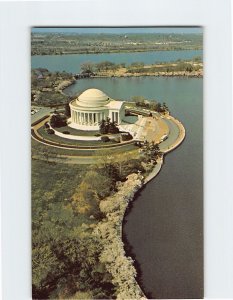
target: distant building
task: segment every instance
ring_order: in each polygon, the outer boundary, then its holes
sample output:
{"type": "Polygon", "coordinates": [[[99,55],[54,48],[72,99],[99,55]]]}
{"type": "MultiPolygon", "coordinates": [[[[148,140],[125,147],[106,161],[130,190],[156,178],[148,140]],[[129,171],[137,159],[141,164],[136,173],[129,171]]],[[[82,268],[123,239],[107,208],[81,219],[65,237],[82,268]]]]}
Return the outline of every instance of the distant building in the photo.
{"type": "Polygon", "coordinates": [[[125,109],[124,102],[112,99],[103,92],[101,90],[92,88],[87,90],[82,93],[75,99],[70,102],[71,117],[69,126],[79,129],[84,130],[95,130],[99,129],[99,122],[108,118],[120,125],[125,115],[125,109]]]}

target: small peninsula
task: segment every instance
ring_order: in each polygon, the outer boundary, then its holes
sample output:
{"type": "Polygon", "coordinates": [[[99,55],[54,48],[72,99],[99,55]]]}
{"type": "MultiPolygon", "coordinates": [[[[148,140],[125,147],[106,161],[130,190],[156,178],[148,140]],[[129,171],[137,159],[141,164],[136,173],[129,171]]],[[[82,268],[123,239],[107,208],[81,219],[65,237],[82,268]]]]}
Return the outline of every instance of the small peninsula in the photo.
{"type": "MultiPolygon", "coordinates": [[[[96,247],[88,250],[85,260],[94,256],[93,261],[89,268],[97,282],[88,284],[83,288],[73,286],[69,288],[66,295],[64,287],[62,293],[52,287],[48,281],[49,276],[55,277],[50,271],[42,272],[43,266],[40,264],[49,258],[38,257],[39,253],[36,247],[33,251],[33,291],[35,297],[49,293],[55,297],[77,298],[85,296],[92,300],[98,297],[122,299],[147,299],[137,282],[138,274],[131,257],[126,256],[122,239],[122,223],[128,203],[133,200],[136,192],[158,174],[163,164],[163,156],[177,147],[185,137],[185,130],[182,124],[170,115],[168,108],[165,103],[152,103],[137,97],[134,102],[129,101],[122,102],[112,99],[100,90],[91,89],[84,92],[69,103],[70,111],[66,105],[63,112],[52,112],[32,123],[32,153],[33,165],[44,165],[43,172],[50,164],[56,173],[57,165],[62,164],[69,166],[83,165],[82,176],[73,194],[66,193],[67,197],[66,202],[61,201],[59,205],[63,217],[59,214],[58,224],[70,218],[68,223],[74,231],[70,232],[74,239],[81,237],[84,249],[95,241],[96,247]],[[107,107],[112,118],[112,122],[106,114],[107,107]],[[102,286],[99,292],[97,292],[96,285],[102,286]],[[96,272],[103,275],[96,277],[96,272]],[[88,285],[91,291],[86,291],[88,285]],[[94,111],[98,108],[98,114],[94,111]],[[104,276],[106,282],[102,282],[104,276]],[[78,237],[75,232],[79,232],[78,237]]],[[[34,242],[42,243],[36,236],[43,230],[46,223],[47,214],[38,218],[34,216],[33,225],[34,242]]],[[[74,262],[67,257],[69,268],[74,268],[76,263],[81,263],[79,256],[80,252],[73,248],[74,262]]],[[[87,265],[82,267],[84,274],[75,275],[81,283],[88,273],[87,265]]],[[[33,210],[37,211],[41,204],[41,198],[33,201],[33,210]]],[[[48,211],[53,214],[57,205],[49,206],[48,211]]],[[[50,247],[56,247],[56,241],[49,242],[50,247]]],[[[63,245],[60,251],[66,256],[63,245]]],[[[74,170],[74,167],[69,167],[66,172],[74,170]]],[[[54,198],[53,192],[47,196],[54,198]]],[[[39,178],[34,175],[33,182],[39,178]]],[[[51,263],[47,260],[47,269],[51,263]]],[[[61,235],[68,238],[67,233],[61,235]]],[[[46,247],[43,251],[50,251],[46,247]]],[[[61,180],[59,174],[57,179],[61,180]]],[[[59,265],[59,260],[55,263],[59,265]]],[[[79,170],[77,174],[81,174],[79,170]]]]}

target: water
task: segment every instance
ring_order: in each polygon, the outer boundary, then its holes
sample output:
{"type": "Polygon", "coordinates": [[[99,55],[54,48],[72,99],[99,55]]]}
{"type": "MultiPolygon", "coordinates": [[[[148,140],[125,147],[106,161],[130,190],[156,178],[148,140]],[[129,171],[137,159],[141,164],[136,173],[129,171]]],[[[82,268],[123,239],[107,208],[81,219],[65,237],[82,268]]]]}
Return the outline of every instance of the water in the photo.
{"type": "Polygon", "coordinates": [[[146,52],[124,53],[114,53],[92,54],[81,54],[59,55],[46,55],[32,56],[31,60],[31,64],[32,68],[46,68],[50,71],[64,71],[74,73],[80,72],[80,65],[85,62],[90,61],[94,63],[105,61],[111,61],[115,63],[125,63],[128,65],[134,62],[144,62],[145,64],[149,64],[161,62],[165,62],[174,61],[180,59],[190,59],[196,56],[202,56],[202,50],[183,50],[181,51],[162,51],[146,52]]]}
{"type": "Polygon", "coordinates": [[[101,89],[111,97],[125,100],[136,95],[142,95],[147,98],[167,102],[173,116],[177,117],[184,125],[186,130],[186,137],[183,143],[174,151],[165,157],[165,163],[159,175],[154,179],[140,192],[126,216],[123,231],[124,235],[133,250],[127,253],[133,255],[138,263],[141,274],[141,280],[145,294],[149,297],[154,298],[201,298],[203,293],[203,195],[202,128],[203,124],[202,79],[194,78],[170,78],[141,77],[137,78],[111,78],[80,80],[74,85],[66,89],[66,93],[73,94],[92,87],[101,89]]]}

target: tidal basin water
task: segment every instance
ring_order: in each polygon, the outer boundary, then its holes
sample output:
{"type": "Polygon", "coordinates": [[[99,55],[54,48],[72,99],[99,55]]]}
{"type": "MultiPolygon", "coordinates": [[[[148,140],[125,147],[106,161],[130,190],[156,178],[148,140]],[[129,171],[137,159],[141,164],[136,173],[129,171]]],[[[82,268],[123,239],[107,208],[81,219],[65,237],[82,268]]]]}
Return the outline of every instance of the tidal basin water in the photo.
{"type": "Polygon", "coordinates": [[[144,62],[145,64],[149,64],[161,62],[165,62],[174,61],[180,59],[191,59],[196,56],[202,56],[202,50],[184,50],[180,51],[162,51],[146,52],[124,53],[114,53],[92,54],[81,54],[59,55],[44,55],[32,56],[31,61],[31,68],[45,68],[51,71],[63,71],[74,73],[80,72],[80,67],[82,63],[89,61],[94,63],[98,63],[104,61],[110,61],[116,63],[125,63],[128,65],[134,62],[144,62]]]}
{"type": "Polygon", "coordinates": [[[113,98],[126,100],[135,95],[141,95],[149,99],[155,99],[161,102],[166,102],[173,116],[178,118],[183,124],[186,130],[186,137],[183,143],[172,152],[166,155],[164,164],[159,175],[144,187],[136,197],[133,203],[125,216],[123,230],[125,244],[130,246],[132,250],[127,250],[127,255],[133,255],[137,263],[137,267],[140,273],[140,283],[147,297],[160,299],[179,298],[203,298],[203,292],[203,133],[203,83],[201,78],[181,78],[134,77],[130,78],[111,78],[78,80],[76,84],[66,89],[66,93],[73,94],[78,93],[88,88],[99,88],[113,98]]]}

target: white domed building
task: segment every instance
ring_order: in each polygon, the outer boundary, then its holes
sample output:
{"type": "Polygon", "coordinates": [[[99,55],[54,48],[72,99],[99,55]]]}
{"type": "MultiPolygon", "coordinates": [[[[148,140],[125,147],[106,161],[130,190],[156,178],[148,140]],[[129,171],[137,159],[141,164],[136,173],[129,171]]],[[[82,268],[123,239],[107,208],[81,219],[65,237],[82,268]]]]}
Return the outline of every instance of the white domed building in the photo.
{"type": "Polygon", "coordinates": [[[70,123],[69,126],[77,129],[86,130],[99,130],[99,122],[108,118],[113,121],[120,125],[125,115],[125,109],[124,102],[112,99],[102,91],[98,89],[91,88],[86,90],[82,93],[75,99],[70,102],[71,117],[69,120],[70,123]]]}

